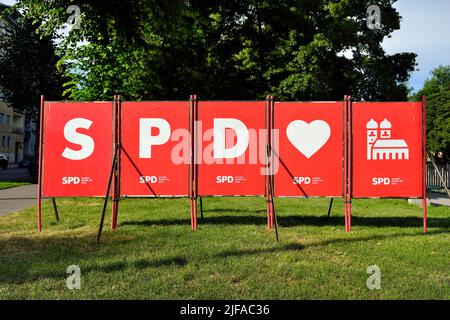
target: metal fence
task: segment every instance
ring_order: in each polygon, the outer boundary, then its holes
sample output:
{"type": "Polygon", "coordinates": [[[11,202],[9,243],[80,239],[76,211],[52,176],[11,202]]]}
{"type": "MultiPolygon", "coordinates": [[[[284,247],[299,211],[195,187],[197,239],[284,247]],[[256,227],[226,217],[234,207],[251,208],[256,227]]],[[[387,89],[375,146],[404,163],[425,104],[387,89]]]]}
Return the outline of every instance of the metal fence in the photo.
{"type": "MultiPolygon", "coordinates": [[[[427,188],[443,188],[444,186],[435,168],[431,162],[427,162],[427,175],[426,179],[427,183],[427,188]]],[[[437,167],[443,178],[446,187],[450,189],[450,164],[448,163],[446,164],[437,164],[437,167]]]]}

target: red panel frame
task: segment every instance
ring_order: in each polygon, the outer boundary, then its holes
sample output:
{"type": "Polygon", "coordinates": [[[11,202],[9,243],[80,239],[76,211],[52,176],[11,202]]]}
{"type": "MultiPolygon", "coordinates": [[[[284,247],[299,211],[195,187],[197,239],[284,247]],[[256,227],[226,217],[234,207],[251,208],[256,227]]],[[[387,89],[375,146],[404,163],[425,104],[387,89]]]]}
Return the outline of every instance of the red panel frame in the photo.
{"type": "Polygon", "coordinates": [[[189,193],[188,163],[174,164],[171,158],[171,149],[180,142],[171,139],[162,145],[153,145],[151,158],[145,159],[139,159],[139,121],[143,118],[160,118],[165,120],[169,123],[171,131],[171,137],[175,129],[182,129],[189,133],[189,104],[185,101],[176,101],[174,102],[165,101],[161,102],[123,102],[122,107],[121,170],[121,196],[128,196],[151,197],[187,197],[189,193]],[[145,177],[152,178],[147,181],[145,177]],[[156,182],[152,182],[155,177],[156,182]],[[140,179],[144,176],[144,180],[140,179]]]}
{"type": "Polygon", "coordinates": [[[233,118],[243,122],[247,127],[247,129],[256,129],[258,132],[258,142],[260,135],[259,129],[265,129],[265,114],[264,101],[201,101],[198,105],[198,120],[201,124],[202,128],[198,132],[201,136],[197,139],[198,149],[196,153],[199,161],[198,168],[198,196],[263,196],[265,193],[264,189],[265,181],[263,173],[265,164],[260,163],[259,152],[266,151],[259,148],[265,148],[258,143],[258,150],[257,163],[248,164],[250,149],[250,145],[244,153],[246,164],[238,164],[235,160],[233,164],[227,163],[225,159],[222,164],[207,164],[203,155],[208,153],[207,149],[211,150],[211,145],[214,141],[214,137],[209,137],[204,140],[204,133],[213,128],[213,120],[219,118],[233,118]],[[232,177],[233,182],[218,183],[217,177],[232,177]],[[243,191],[235,192],[237,184],[241,187],[243,191]]]}
{"type": "MultiPolygon", "coordinates": [[[[236,102],[202,102],[200,110],[197,96],[191,96],[188,106],[186,102],[146,102],[149,104],[167,107],[167,104],[186,104],[186,109],[182,112],[177,112],[175,116],[189,118],[188,123],[174,127],[187,129],[189,137],[189,162],[174,170],[178,178],[185,176],[187,183],[183,188],[182,194],[174,195],[157,192],[150,196],[189,196],[191,208],[191,228],[197,230],[197,196],[265,196],[267,201],[267,221],[269,229],[274,227],[275,215],[273,203],[274,161],[275,154],[273,129],[279,129],[285,127],[275,115],[275,103],[271,95],[264,102],[236,102]],[[205,145],[198,142],[204,132],[198,131],[196,124],[197,120],[207,121],[202,130],[210,128],[212,119],[219,118],[235,118],[244,122],[249,129],[268,129],[265,134],[266,143],[264,149],[267,163],[254,165],[242,164],[214,164],[224,174],[236,174],[234,172],[251,171],[251,182],[246,187],[248,192],[235,192],[233,187],[225,187],[221,185],[219,189],[201,183],[203,179],[211,175],[206,164],[198,164],[197,160],[205,145]],[[264,166],[270,170],[270,174],[263,177],[261,173],[264,166]],[[205,188],[214,190],[205,193],[205,188]],[[213,106],[220,109],[211,111],[213,106]],[[256,189],[251,183],[256,183],[256,189]]],[[[312,196],[344,196],[345,204],[345,230],[351,232],[351,199],[371,197],[404,198],[414,197],[423,199],[423,230],[427,233],[426,178],[426,97],[424,96],[421,103],[398,102],[394,103],[355,103],[355,109],[349,96],[345,96],[344,103],[342,128],[343,136],[343,175],[341,192],[308,194],[312,196]],[[392,119],[391,140],[399,140],[398,135],[402,135],[413,159],[413,165],[400,165],[381,166],[371,161],[369,170],[361,170],[362,156],[361,120],[364,124],[371,108],[375,108],[377,117],[392,119]],[[373,192],[370,188],[362,189],[359,177],[368,171],[372,173],[374,166],[376,172],[395,172],[395,174],[406,174],[406,191],[396,187],[373,192]],[[419,181],[412,173],[419,171],[422,173],[419,181]],[[401,134],[393,133],[399,127],[401,134]],[[357,166],[352,165],[355,156],[357,166]],[[405,124],[405,118],[410,118],[409,122],[405,124]],[[353,181],[354,172],[358,179],[353,181]],[[409,167],[400,172],[403,166],[409,167]],[[407,111],[399,109],[410,107],[407,111]]],[[[110,105],[112,102],[90,102],[78,103],[56,102],[45,102],[43,95],[41,99],[38,192],[38,231],[42,230],[41,215],[41,200],[43,196],[51,197],[74,196],[103,196],[108,180],[100,178],[105,184],[93,189],[77,188],[76,192],[59,187],[55,189],[54,185],[58,178],[49,180],[49,174],[44,171],[46,166],[68,169],[63,160],[55,164],[45,147],[44,140],[47,135],[51,137],[47,142],[47,148],[56,149],[58,155],[61,142],[55,144],[58,128],[71,116],[68,108],[60,109],[64,116],[55,120],[50,111],[50,105],[84,105],[80,112],[94,118],[105,120],[112,125],[103,127],[101,136],[98,128],[89,133],[95,135],[96,149],[108,149],[103,155],[103,161],[99,161],[96,153],[96,160],[110,167],[112,163],[112,149],[126,150],[129,140],[125,139],[125,149],[122,149],[122,106],[120,96],[115,96],[112,110],[101,116],[97,109],[93,113],[85,104],[100,106],[110,105]],[[105,130],[107,136],[111,135],[111,143],[115,148],[104,147],[111,144],[105,137],[105,130]],[[51,133],[45,131],[50,128],[45,122],[52,120],[51,133]]],[[[121,195],[131,195],[121,189],[122,163],[119,151],[116,168],[111,168],[113,205],[111,223],[113,230],[117,225],[118,203],[121,195]]],[[[95,168],[95,162],[80,168],[91,172],[95,168]]],[[[126,115],[125,130],[134,130],[130,125],[126,115]]],[[[294,193],[285,195],[281,192],[277,192],[277,196],[300,196],[294,193]]],[[[277,107],[291,105],[292,103],[277,103],[277,107]]],[[[301,120],[308,122],[312,120],[304,119],[305,114],[301,114],[301,120]]],[[[165,108],[159,108],[163,114],[169,111],[165,108]]],[[[278,179],[277,186],[283,186],[283,182],[278,179]]],[[[107,170],[95,170],[96,175],[107,170]]],[[[140,103],[129,102],[125,105],[135,105],[140,103]]],[[[284,150],[279,150],[280,156],[283,157],[284,150]]],[[[149,196],[148,194],[134,194],[138,196],[149,196]]],[[[338,124],[334,132],[340,132],[338,124]]],[[[313,103],[298,103],[302,106],[313,103]]],[[[72,144],[71,148],[75,150],[77,146],[72,144]]],[[[245,155],[248,159],[248,148],[245,155]]],[[[71,165],[69,171],[74,172],[71,165]]],[[[332,102],[322,102],[328,105],[332,102]]],[[[84,131],[76,132],[88,134],[84,131]]],[[[334,102],[339,105],[343,102],[334,102]]]]}
{"type": "Polygon", "coordinates": [[[423,229],[424,233],[427,233],[427,200],[426,183],[427,161],[427,125],[426,120],[427,100],[426,96],[422,96],[422,101],[421,107],[422,113],[422,191],[423,223],[423,229]]]}
{"type": "Polygon", "coordinates": [[[352,204],[353,176],[353,137],[352,133],[353,127],[352,116],[353,118],[352,107],[352,102],[350,96],[344,96],[345,103],[344,112],[344,190],[344,205],[345,227],[346,232],[351,232],[352,204]]]}
{"type": "Polygon", "coordinates": [[[121,187],[121,135],[122,129],[121,124],[121,107],[122,103],[120,95],[115,95],[114,98],[114,150],[118,150],[116,157],[115,168],[113,168],[114,174],[113,172],[112,201],[113,201],[112,205],[111,226],[113,230],[117,228],[119,205],[121,194],[120,185],[121,187]]]}
{"type": "Polygon", "coordinates": [[[275,176],[275,196],[308,197],[342,197],[344,193],[343,188],[343,167],[342,150],[344,142],[342,134],[343,130],[343,112],[344,104],[341,100],[337,102],[275,102],[275,130],[279,130],[280,141],[279,146],[279,156],[276,161],[279,161],[279,169],[275,176]]]}
{"type": "Polygon", "coordinates": [[[112,161],[113,127],[112,114],[114,105],[110,102],[45,102],[41,120],[43,124],[42,143],[41,149],[42,161],[42,166],[40,170],[42,175],[42,185],[41,189],[43,197],[89,197],[104,196],[108,181],[108,170],[111,166],[112,161]],[[69,160],[61,155],[67,147],[73,150],[81,149],[79,145],[65,140],[63,131],[69,120],[73,120],[75,118],[84,118],[93,122],[88,129],[77,129],[76,133],[86,135],[92,138],[95,144],[94,152],[87,158],[82,160],[69,160]],[[74,177],[81,181],[68,182],[64,179],[74,177]]]}
{"type": "Polygon", "coordinates": [[[198,119],[198,100],[196,95],[191,95],[189,101],[189,132],[190,144],[189,165],[189,179],[188,183],[190,203],[191,225],[191,230],[197,230],[197,211],[198,177],[197,152],[198,147],[197,144],[198,134],[198,129],[196,124],[198,119]]]}
{"type": "Polygon", "coordinates": [[[354,137],[353,150],[354,165],[353,174],[356,178],[353,182],[352,194],[354,198],[422,198],[423,193],[422,188],[422,144],[422,119],[423,119],[421,102],[395,102],[381,103],[357,102],[352,105],[353,113],[353,128],[352,132],[354,137]],[[368,125],[375,128],[367,128],[368,125]]]}

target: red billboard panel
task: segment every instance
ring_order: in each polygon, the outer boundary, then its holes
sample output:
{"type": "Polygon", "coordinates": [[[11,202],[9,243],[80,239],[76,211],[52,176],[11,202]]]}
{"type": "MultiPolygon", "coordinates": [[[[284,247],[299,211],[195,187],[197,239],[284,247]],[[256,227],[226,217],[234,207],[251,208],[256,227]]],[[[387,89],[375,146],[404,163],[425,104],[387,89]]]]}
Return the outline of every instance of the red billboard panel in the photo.
{"type": "Polygon", "coordinates": [[[376,103],[362,103],[353,103],[352,111],[353,131],[353,197],[357,198],[372,197],[422,197],[422,107],[420,102],[376,103]]]}
{"type": "Polygon", "coordinates": [[[198,104],[198,139],[197,143],[198,151],[197,157],[198,167],[198,192],[199,196],[216,195],[264,195],[265,183],[265,153],[265,102],[202,102],[198,104]]]}
{"type": "Polygon", "coordinates": [[[54,102],[46,102],[44,108],[44,127],[43,136],[44,140],[43,163],[43,196],[51,197],[90,196],[104,196],[107,188],[112,158],[112,142],[113,126],[112,122],[113,106],[112,102],[78,102],[74,103],[54,102]]]}
{"type": "Polygon", "coordinates": [[[188,173],[190,148],[189,139],[189,102],[177,101],[175,102],[122,102],[122,117],[121,194],[129,196],[188,196],[188,173]]]}
{"type": "Polygon", "coordinates": [[[322,196],[343,196],[343,102],[276,102],[275,107],[275,131],[279,136],[278,155],[275,159],[275,168],[278,168],[275,178],[275,186],[274,190],[276,196],[295,196],[299,197],[322,196]]]}

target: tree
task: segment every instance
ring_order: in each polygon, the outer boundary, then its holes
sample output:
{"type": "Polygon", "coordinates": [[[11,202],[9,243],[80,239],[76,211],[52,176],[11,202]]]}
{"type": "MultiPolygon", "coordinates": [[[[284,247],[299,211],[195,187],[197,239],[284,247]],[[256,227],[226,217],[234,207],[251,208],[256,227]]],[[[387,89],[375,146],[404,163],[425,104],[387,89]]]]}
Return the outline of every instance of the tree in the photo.
{"type": "Polygon", "coordinates": [[[383,27],[379,30],[369,30],[366,25],[367,1],[338,1],[258,0],[236,1],[220,1],[219,9],[215,9],[215,19],[219,26],[208,33],[216,36],[207,41],[212,44],[212,56],[217,58],[217,66],[230,66],[226,74],[236,77],[236,81],[230,84],[230,91],[243,88],[253,97],[268,93],[275,93],[277,98],[296,100],[341,100],[344,94],[352,94],[356,99],[375,100],[403,100],[407,97],[405,88],[401,83],[407,80],[410,72],[414,70],[416,54],[410,53],[397,54],[392,56],[386,55],[381,46],[383,38],[399,28],[399,15],[392,6],[395,1],[382,1],[383,27]],[[344,52],[350,53],[351,58],[344,56],[344,52]]]}
{"type": "Polygon", "coordinates": [[[69,80],[65,85],[65,94],[69,99],[84,100],[110,100],[114,94],[119,93],[126,99],[140,100],[147,99],[173,99],[184,98],[196,88],[202,85],[196,83],[193,74],[205,74],[194,59],[197,55],[195,37],[201,33],[193,27],[193,13],[183,0],[164,1],[146,1],[142,0],[124,1],[115,0],[109,1],[77,1],[82,13],[81,29],[72,29],[66,38],[58,35],[70,15],[66,11],[72,1],[45,1],[25,0],[16,4],[38,27],[41,34],[59,38],[59,51],[62,55],[58,65],[64,66],[69,80]]]}
{"type": "Polygon", "coordinates": [[[10,104],[14,109],[22,111],[35,117],[38,117],[39,98],[41,94],[45,94],[48,99],[57,100],[61,98],[62,90],[62,73],[55,68],[59,58],[55,53],[54,45],[50,37],[42,37],[36,34],[36,29],[29,21],[23,20],[19,23],[17,12],[12,14],[18,19],[9,18],[12,24],[7,25],[0,31],[2,35],[0,38],[0,85],[5,95],[6,102],[10,104]]]}
{"type": "MultiPolygon", "coordinates": [[[[56,54],[52,37],[37,35],[36,26],[32,25],[29,20],[22,16],[15,10],[1,12],[10,22],[0,29],[0,87],[8,104],[16,110],[24,112],[25,117],[36,121],[36,129],[39,133],[40,95],[44,94],[47,100],[57,101],[62,99],[64,70],[57,70],[57,63],[60,58],[56,54]],[[7,12],[11,15],[6,16],[7,12]]],[[[37,162],[35,161],[32,170],[33,180],[37,180],[37,162]]],[[[34,156],[38,158],[39,135],[36,135],[35,151],[34,156]]]]}
{"type": "MultiPolygon", "coordinates": [[[[370,30],[366,25],[367,0],[219,0],[206,2],[202,0],[164,0],[98,1],[78,0],[77,4],[81,11],[81,29],[72,31],[60,44],[61,62],[70,80],[66,84],[66,94],[68,98],[87,100],[110,99],[113,94],[120,93],[127,99],[185,99],[189,94],[196,93],[207,99],[260,99],[270,92],[280,99],[325,100],[340,100],[346,94],[352,94],[356,99],[375,100],[405,100],[408,92],[403,84],[415,67],[415,53],[386,54],[381,46],[382,40],[400,27],[400,15],[392,6],[395,0],[378,1],[382,11],[382,25],[380,29],[370,30]]],[[[47,1],[32,0],[21,0],[17,6],[38,25],[42,34],[56,36],[70,15],[65,10],[72,2],[68,0],[47,1]]]]}
{"type": "Polygon", "coordinates": [[[426,80],[422,89],[415,95],[415,99],[419,102],[423,94],[427,96],[427,147],[429,151],[436,155],[443,153],[441,157],[437,156],[437,161],[450,160],[450,66],[440,66],[431,72],[432,77],[426,80]]]}

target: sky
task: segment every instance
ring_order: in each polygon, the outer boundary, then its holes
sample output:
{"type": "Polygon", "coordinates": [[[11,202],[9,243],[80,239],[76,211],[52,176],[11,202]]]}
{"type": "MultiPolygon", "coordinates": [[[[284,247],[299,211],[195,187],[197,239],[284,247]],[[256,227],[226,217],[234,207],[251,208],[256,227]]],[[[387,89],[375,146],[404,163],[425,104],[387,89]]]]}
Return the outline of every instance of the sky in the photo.
{"type": "MultiPolygon", "coordinates": [[[[402,17],[401,28],[393,33],[391,38],[385,38],[382,45],[388,54],[393,54],[401,52],[413,52],[418,54],[417,61],[418,65],[416,71],[412,73],[409,84],[416,91],[422,88],[424,81],[429,77],[432,70],[440,65],[450,65],[450,0],[399,0],[393,5],[402,17]]],[[[14,0],[0,0],[0,2],[11,5],[17,1],[14,0]]]]}
{"type": "Polygon", "coordinates": [[[413,87],[415,91],[421,89],[425,80],[430,77],[430,72],[440,65],[450,65],[450,0],[399,0],[394,6],[402,17],[400,29],[392,33],[392,38],[384,38],[383,46],[388,54],[392,54],[400,52],[413,52],[418,54],[417,61],[419,70],[414,72],[409,81],[409,85],[413,87]]]}

